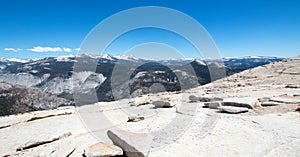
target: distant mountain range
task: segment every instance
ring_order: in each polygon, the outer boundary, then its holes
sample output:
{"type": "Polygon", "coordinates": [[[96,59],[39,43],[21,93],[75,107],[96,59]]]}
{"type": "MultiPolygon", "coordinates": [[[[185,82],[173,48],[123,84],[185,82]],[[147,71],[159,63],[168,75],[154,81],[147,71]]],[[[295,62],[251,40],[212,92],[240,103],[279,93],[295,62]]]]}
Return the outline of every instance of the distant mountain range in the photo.
{"type": "MultiPolygon", "coordinates": [[[[195,59],[191,58],[185,59],[157,60],[147,60],[131,56],[114,56],[110,55],[92,56],[87,54],[83,54],[78,56],[70,55],[71,56],[49,57],[42,59],[23,60],[15,59],[0,59],[0,82],[12,85],[17,85],[18,88],[22,87],[29,89],[33,88],[45,93],[70,100],[74,100],[74,89],[79,90],[84,95],[90,95],[95,91],[99,101],[111,101],[124,98],[133,97],[149,93],[154,93],[164,91],[177,91],[190,88],[208,83],[212,81],[210,70],[223,70],[227,76],[241,71],[284,59],[273,57],[255,57],[223,58],[222,60],[208,59],[195,59]],[[95,61],[96,65],[96,71],[73,71],[74,63],[81,59],[85,59],[95,61]],[[123,69],[115,74],[116,67],[120,67],[123,69]]],[[[95,100],[86,99],[76,103],[84,104],[93,103],[95,100]]],[[[25,110],[18,111],[14,105],[14,113],[23,112],[25,110]]],[[[48,104],[46,105],[41,103],[41,106],[45,106],[51,108],[48,104]]],[[[31,109],[26,107],[26,111],[31,109]]],[[[31,110],[39,109],[36,107],[31,110]]],[[[57,107],[57,104],[52,107],[57,107]]]]}

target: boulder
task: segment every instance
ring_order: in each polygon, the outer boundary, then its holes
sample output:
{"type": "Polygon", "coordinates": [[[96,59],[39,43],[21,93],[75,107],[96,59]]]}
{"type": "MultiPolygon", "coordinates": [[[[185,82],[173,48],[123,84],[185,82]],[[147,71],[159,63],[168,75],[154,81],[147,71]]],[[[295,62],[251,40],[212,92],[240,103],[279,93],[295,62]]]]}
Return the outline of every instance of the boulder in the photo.
{"type": "Polygon", "coordinates": [[[219,101],[223,101],[223,98],[213,97],[199,97],[199,101],[202,102],[212,102],[219,101]]]}
{"type": "Polygon", "coordinates": [[[121,130],[108,130],[107,134],[110,139],[111,139],[113,143],[121,148],[126,156],[131,157],[143,157],[148,156],[149,151],[151,147],[150,147],[152,140],[152,138],[150,138],[149,134],[143,133],[135,133],[127,131],[121,130]]]}
{"type": "Polygon", "coordinates": [[[154,108],[170,108],[174,106],[174,105],[171,104],[171,103],[163,101],[155,101],[151,103],[156,107],[154,108]]]}
{"type": "Polygon", "coordinates": [[[213,109],[216,109],[222,105],[222,102],[218,101],[219,102],[205,102],[204,105],[205,107],[213,109]]]}
{"type": "Polygon", "coordinates": [[[242,107],[238,107],[226,106],[222,106],[218,108],[220,112],[235,114],[248,112],[249,110],[248,108],[242,107]]]}
{"type": "Polygon", "coordinates": [[[227,106],[242,107],[250,109],[252,109],[256,107],[260,107],[261,106],[259,101],[256,99],[250,97],[246,97],[244,98],[230,98],[223,101],[222,104],[223,106],[227,106]]]}
{"type": "Polygon", "coordinates": [[[128,117],[128,121],[126,122],[136,122],[146,119],[143,117],[133,116],[129,116],[131,117],[128,117]]]}
{"type": "Polygon", "coordinates": [[[123,155],[123,153],[122,149],[114,145],[108,144],[103,142],[99,142],[90,146],[84,150],[84,156],[89,157],[101,157],[112,156],[123,155]]]}

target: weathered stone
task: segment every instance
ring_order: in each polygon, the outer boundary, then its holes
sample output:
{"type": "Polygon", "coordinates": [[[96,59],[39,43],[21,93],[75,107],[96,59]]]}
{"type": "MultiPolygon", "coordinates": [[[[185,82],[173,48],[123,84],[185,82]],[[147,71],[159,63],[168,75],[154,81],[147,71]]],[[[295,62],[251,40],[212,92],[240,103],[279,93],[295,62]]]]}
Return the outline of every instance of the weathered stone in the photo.
{"type": "Polygon", "coordinates": [[[222,102],[218,101],[220,102],[206,102],[205,101],[204,106],[212,109],[216,109],[222,105],[222,102]]]}
{"type": "Polygon", "coordinates": [[[70,132],[60,135],[53,135],[44,137],[40,137],[36,139],[29,141],[22,145],[16,148],[17,151],[20,151],[32,148],[45,144],[53,142],[58,140],[64,138],[71,136],[71,133],[70,132]]]}
{"type": "Polygon", "coordinates": [[[123,153],[122,149],[116,146],[109,144],[101,142],[99,142],[90,146],[84,150],[84,156],[89,157],[103,157],[112,156],[123,155],[123,153]]]}
{"type": "Polygon", "coordinates": [[[202,102],[210,102],[219,101],[223,101],[223,98],[213,97],[199,97],[199,101],[202,102]]]}
{"type": "Polygon", "coordinates": [[[300,95],[300,93],[296,93],[292,95],[295,97],[299,97],[300,95]]]}
{"type": "Polygon", "coordinates": [[[261,97],[263,98],[258,98],[258,101],[261,102],[267,102],[271,99],[268,97],[261,97]]]}
{"type": "Polygon", "coordinates": [[[144,117],[130,116],[129,118],[128,116],[128,121],[126,122],[137,122],[145,119],[144,118],[144,117]]]}
{"type": "Polygon", "coordinates": [[[170,108],[174,106],[174,105],[171,104],[171,103],[163,101],[155,101],[151,103],[156,107],[154,108],[170,108]]]}
{"type": "Polygon", "coordinates": [[[195,95],[190,95],[189,98],[190,102],[199,102],[199,97],[193,96],[195,95]]]}
{"type": "Polygon", "coordinates": [[[293,104],[300,103],[300,99],[292,98],[278,97],[274,97],[269,100],[275,102],[290,104],[293,104]]]}
{"type": "Polygon", "coordinates": [[[300,88],[300,85],[292,84],[288,84],[290,85],[286,85],[286,88],[300,88]]]}
{"type": "Polygon", "coordinates": [[[218,108],[221,112],[235,114],[248,112],[249,110],[248,108],[242,107],[238,107],[226,106],[222,106],[218,108]]]}
{"type": "Polygon", "coordinates": [[[274,102],[261,102],[261,106],[275,106],[282,105],[282,103],[274,102]]]}
{"type": "Polygon", "coordinates": [[[223,106],[229,106],[240,107],[244,107],[250,109],[252,109],[256,107],[260,107],[261,106],[259,101],[255,99],[250,97],[245,97],[247,98],[232,98],[224,100],[222,103],[223,106]]]}
{"type": "Polygon", "coordinates": [[[114,144],[122,148],[124,154],[129,157],[144,157],[148,155],[150,149],[150,145],[152,141],[152,137],[151,139],[148,134],[142,133],[135,133],[127,131],[119,130],[113,130],[115,131],[108,130],[107,134],[109,138],[113,141],[114,144]]]}

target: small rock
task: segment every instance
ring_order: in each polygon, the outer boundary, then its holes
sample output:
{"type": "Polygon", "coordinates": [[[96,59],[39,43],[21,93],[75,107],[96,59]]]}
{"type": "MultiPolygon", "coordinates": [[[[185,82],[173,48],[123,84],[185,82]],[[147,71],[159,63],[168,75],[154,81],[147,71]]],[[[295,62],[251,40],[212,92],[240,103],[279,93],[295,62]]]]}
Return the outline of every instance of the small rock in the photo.
{"type": "Polygon", "coordinates": [[[123,155],[123,153],[122,149],[116,146],[109,144],[101,142],[99,142],[90,146],[84,150],[84,155],[87,157],[101,157],[112,156],[123,155]]]}
{"type": "Polygon", "coordinates": [[[290,104],[293,104],[300,103],[300,100],[299,99],[291,98],[278,97],[274,97],[269,100],[275,102],[290,104]]]}
{"type": "Polygon", "coordinates": [[[206,102],[205,101],[204,106],[212,109],[216,109],[222,105],[222,102],[206,102]]]}
{"type": "Polygon", "coordinates": [[[261,102],[267,102],[271,99],[268,97],[261,97],[263,98],[258,98],[258,101],[261,102]]]}
{"type": "Polygon", "coordinates": [[[293,94],[293,97],[299,97],[300,95],[300,93],[297,93],[293,94]]]}
{"type": "Polygon", "coordinates": [[[275,106],[282,105],[282,103],[274,102],[261,102],[261,106],[275,106]]]}
{"type": "Polygon", "coordinates": [[[179,94],[183,92],[182,91],[176,91],[175,94],[179,94]]]}
{"type": "Polygon", "coordinates": [[[218,108],[221,112],[235,114],[248,112],[249,110],[248,108],[242,107],[238,107],[226,106],[222,106],[218,108]]]}
{"type": "Polygon", "coordinates": [[[288,84],[288,86],[287,84],[285,88],[300,88],[300,85],[290,84],[288,84]]]}
{"type": "Polygon", "coordinates": [[[198,102],[199,101],[199,97],[193,96],[195,95],[190,95],[189,98],[190,102],[198,102]]]}
{"type": "Polygon", "coordinates": [[[162,101],[155,101],[151,103],[156,107],[154,108],[170,108],[174,106],[175,105],[171,105],[171,103],[162,101]]]}
{"type": "Polygon", "coordinates": [[[135,103],[131,102],[129,102],[129,105],[132,106],[137,106],[135,103]]]}
{"type": "Polygon", "coordinates": [[[240,83],[236,86],[239,87],[245,87],[245,84],[240,84],[240,83]]]}
{"type": "Polygon", "coordinates": [[[128,121],[126,122],[137,122],[145,119],[144,118],[144,117],[130,116],[129,118],[128,116],[128,121]]]}
{"type": "Polygon", "coordinates": [[[223,101],[223,98],[213,97],[200,97],[199,100],[201,102],[212,102],[219,101],[223,101]]]}

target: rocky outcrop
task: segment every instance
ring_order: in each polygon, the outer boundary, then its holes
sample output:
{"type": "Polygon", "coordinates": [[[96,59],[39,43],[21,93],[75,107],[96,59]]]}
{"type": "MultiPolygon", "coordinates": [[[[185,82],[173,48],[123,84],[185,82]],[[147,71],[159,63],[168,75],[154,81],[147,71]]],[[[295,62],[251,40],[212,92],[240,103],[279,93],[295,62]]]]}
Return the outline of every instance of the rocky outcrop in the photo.
{"type": "Polygon", "coordinates": [[[58,107],[60,106],[64,106],[73,105],[73,103],[69,101],[62,98],[58,98],[57,96],[45,93],[35,88],[30,88],[22,86],[16,85],[12,85],[4,83],[0,83],[0,116],[8,115],[12,114],[21,113],[39,110],[53,109],[58,107]]]}
{"type": "Polygon", "coordinates": [[[0,74],[0,78],[1,82],[4,82],[9,84],[25,86],[26,87],[32,87],[37,85],[42,82],[42,81],[47,78],[41,77],[41,78],[28,73],[20,73],[16,74],[0,74]]]}

